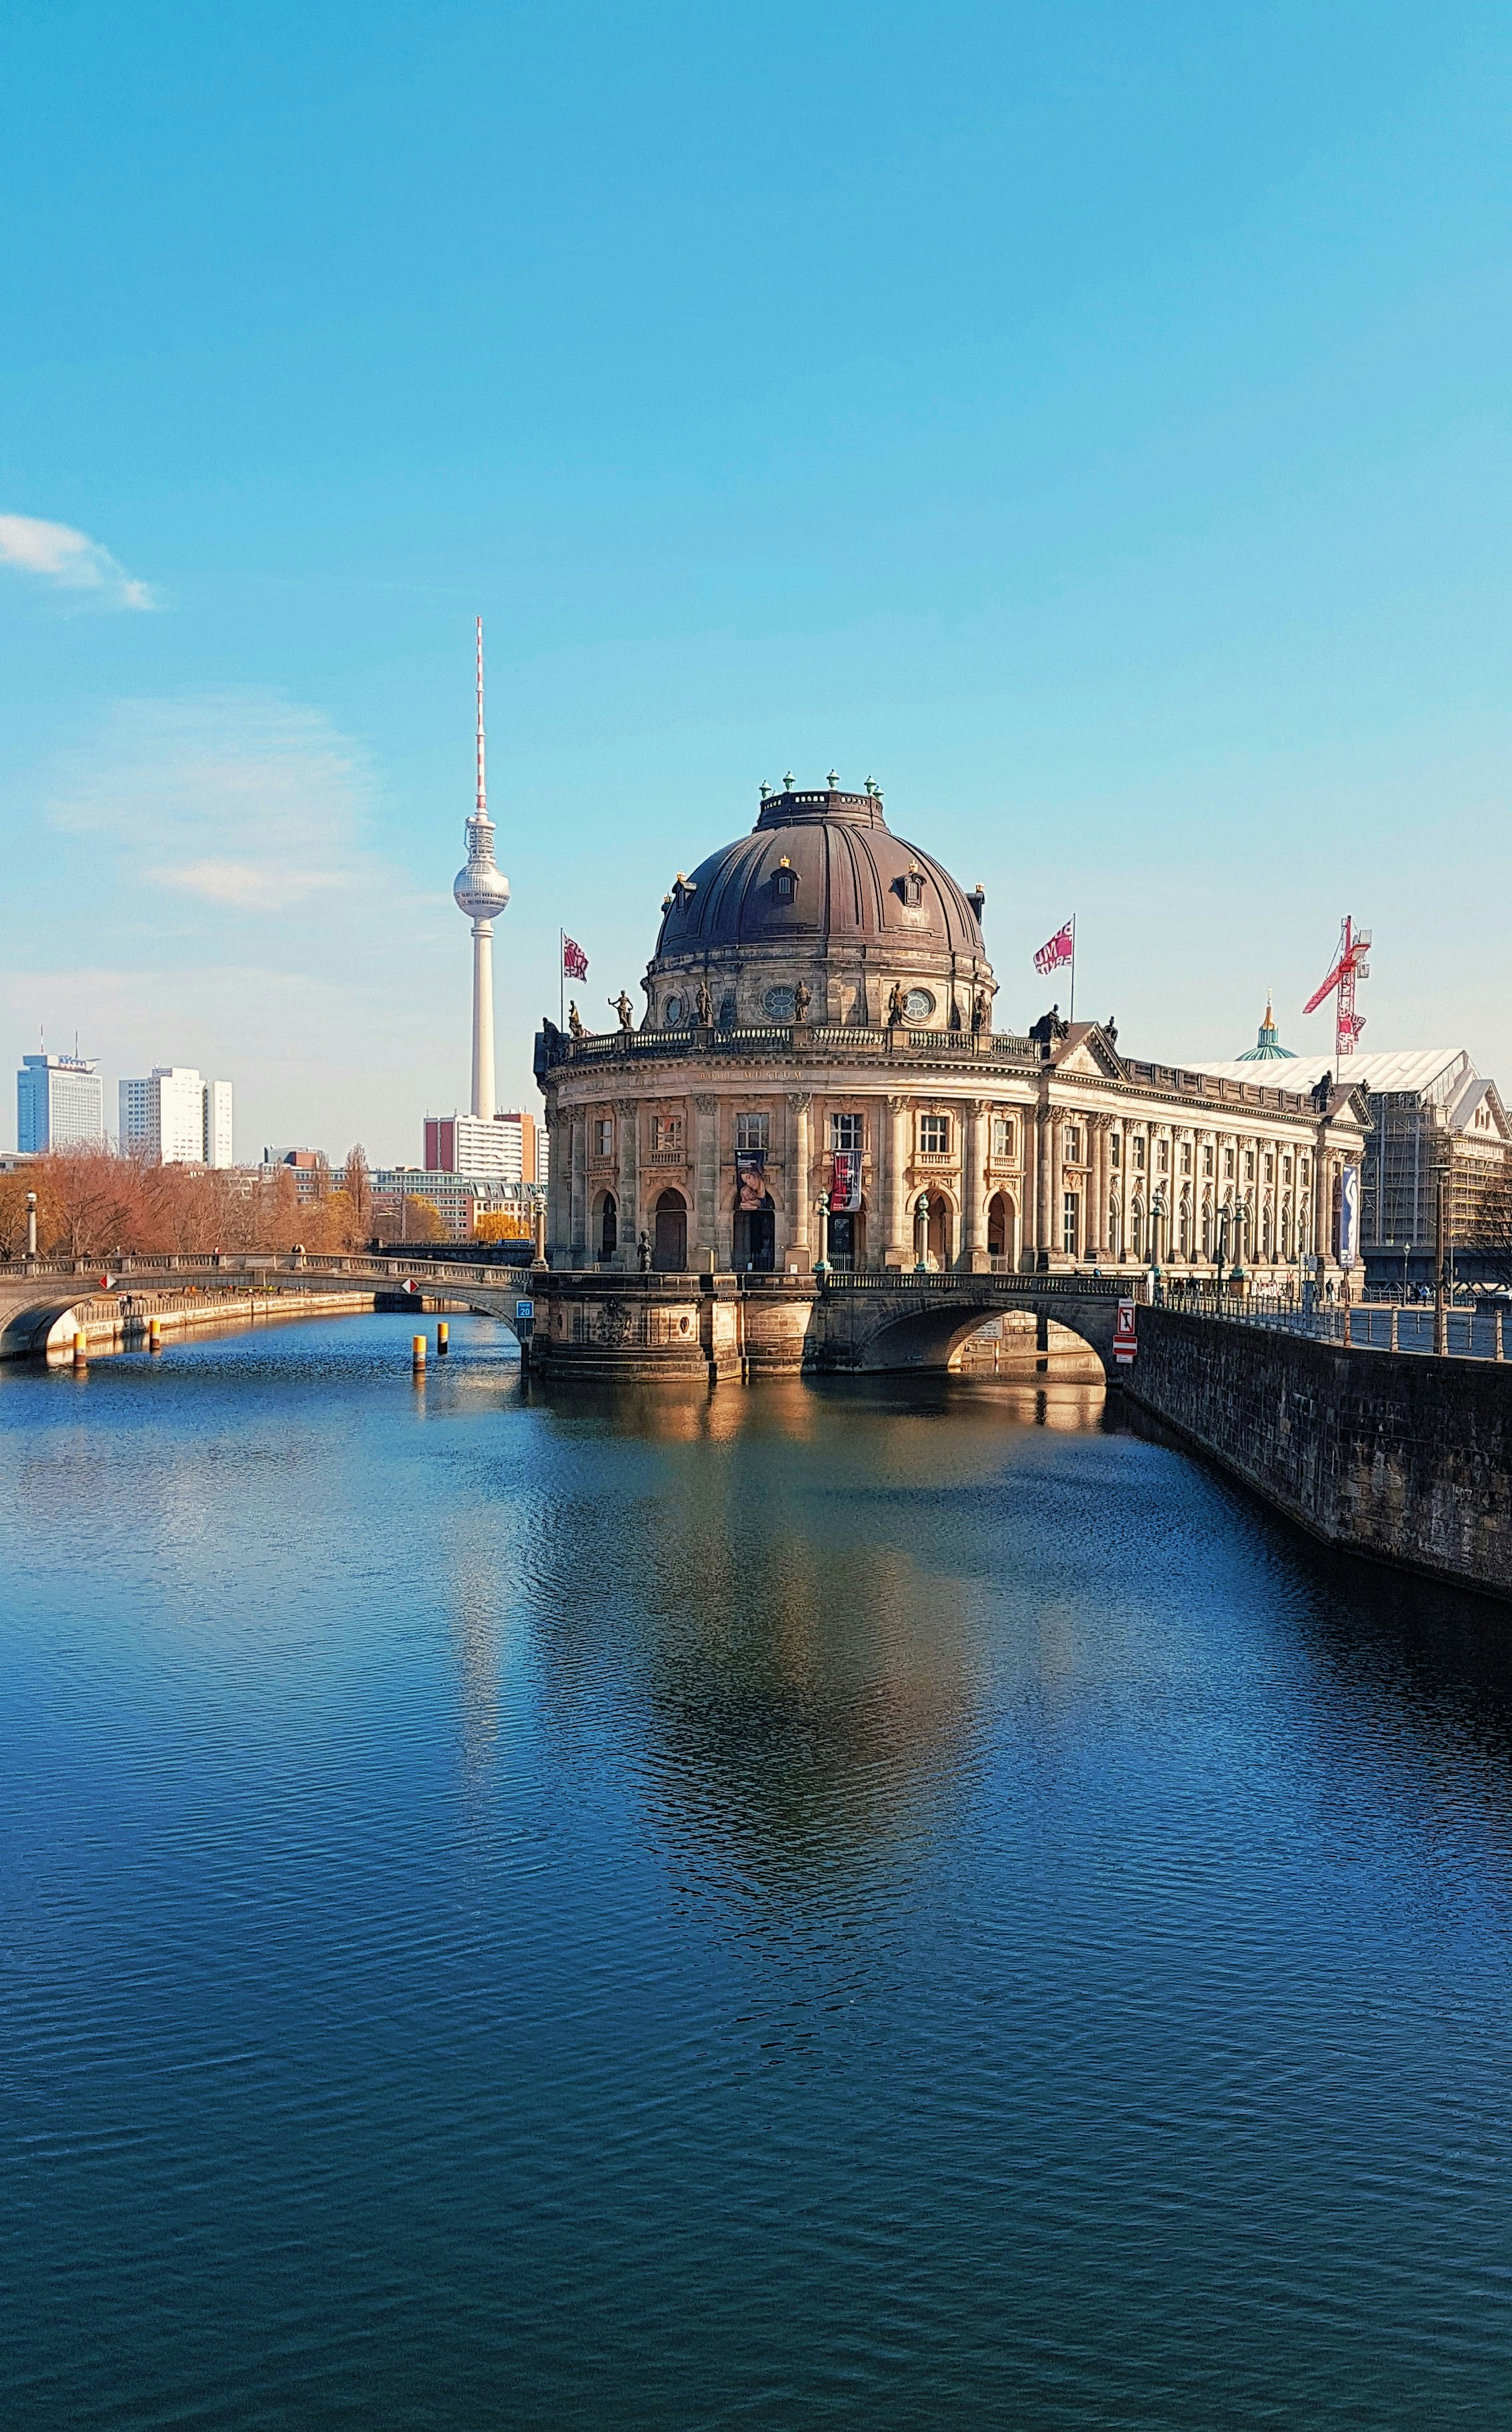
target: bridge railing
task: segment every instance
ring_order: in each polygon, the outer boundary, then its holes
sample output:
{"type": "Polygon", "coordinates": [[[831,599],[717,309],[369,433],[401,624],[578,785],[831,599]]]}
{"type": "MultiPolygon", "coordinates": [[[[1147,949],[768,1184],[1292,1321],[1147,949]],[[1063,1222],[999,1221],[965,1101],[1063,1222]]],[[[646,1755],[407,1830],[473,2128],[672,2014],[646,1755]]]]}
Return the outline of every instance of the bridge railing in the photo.
{"type": "MultiPolygon", "coordinates": [[[[1165,1304],[1183,1313],[1290,1334],[1344,1347],[1436,1356],[1436,1312],[1432,1306],[1326,1305],[1306,1310],[1289,1297],[1253,1296],[1248,1298],[1205,1292],[1180,1295],[1165,1304]]],[[[1503,1362],[1512,1356],[1512,1312],[1497,1306],[1448,1308],[1444,1356],[1503,1362]]]]}

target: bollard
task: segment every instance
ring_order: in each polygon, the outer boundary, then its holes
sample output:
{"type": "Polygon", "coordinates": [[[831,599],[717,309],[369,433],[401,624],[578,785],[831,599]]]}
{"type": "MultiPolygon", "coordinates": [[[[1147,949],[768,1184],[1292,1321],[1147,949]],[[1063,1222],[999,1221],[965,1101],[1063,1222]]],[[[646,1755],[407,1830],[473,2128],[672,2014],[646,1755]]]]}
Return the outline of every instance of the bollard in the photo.
{"type": "Polygon", "coordinates": [[[422,1332],[412,1337],[412,1371],[418,1376],[425,1373],[427,1353],[427,1338],[422,1332]]]}
{"type": "Polygon", "coordinates": [[[437,1348],[438,1356],[445,1357],[448,1355],[449,1347],[449,1332],[447,1321],[439,1321],[437,1327],[437,1348]]]}

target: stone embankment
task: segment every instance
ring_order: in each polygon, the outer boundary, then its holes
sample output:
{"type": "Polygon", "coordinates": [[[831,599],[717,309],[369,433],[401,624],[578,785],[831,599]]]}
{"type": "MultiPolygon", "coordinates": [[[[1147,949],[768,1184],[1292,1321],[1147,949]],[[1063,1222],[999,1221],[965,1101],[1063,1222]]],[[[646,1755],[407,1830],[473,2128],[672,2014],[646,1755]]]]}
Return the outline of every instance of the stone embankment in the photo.
{"type": "Polygon", "coordinates": [[[1386,1562],[1512,1598],[1512,1364],[1345,1347],[1260,1327],[1141,1307],[1136,1362],[1123,1379],[1128,1397],[1324,1542],[1386,1562]]]}
{"type": "Polygon", "coordinates": [[[288,1292],[244,1291],[188,1291],[136,1294],[126,1309],[112,1295],[82,1300],[55,1320],[48,1332],[44,1348],[53,1357],[71,1349],[80,1332],[91,1356],[143,1345],[155,1320],[164,1336],[258,1322],[372,1312],[376,1300],[372,1292],[288,1292]]]}

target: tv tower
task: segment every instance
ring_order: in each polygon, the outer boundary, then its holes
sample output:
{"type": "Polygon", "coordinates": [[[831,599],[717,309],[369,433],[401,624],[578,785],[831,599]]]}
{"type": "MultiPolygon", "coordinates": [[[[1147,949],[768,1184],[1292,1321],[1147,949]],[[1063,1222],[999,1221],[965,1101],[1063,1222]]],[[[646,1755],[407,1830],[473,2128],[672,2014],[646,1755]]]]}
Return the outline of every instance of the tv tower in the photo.
{"type": "Polygon", "coordinates": [[[493,919],[510,904],[509,881],[496,865],[494,848],[495,828],[486,808],[482,619],[477,620],[477,794],[475,813],[465,823],[467,861],[454,882],[454,900],[472,923],[474,957],[471,1115],[491,1120],[496,1112],[493,971],[493,919]]]}

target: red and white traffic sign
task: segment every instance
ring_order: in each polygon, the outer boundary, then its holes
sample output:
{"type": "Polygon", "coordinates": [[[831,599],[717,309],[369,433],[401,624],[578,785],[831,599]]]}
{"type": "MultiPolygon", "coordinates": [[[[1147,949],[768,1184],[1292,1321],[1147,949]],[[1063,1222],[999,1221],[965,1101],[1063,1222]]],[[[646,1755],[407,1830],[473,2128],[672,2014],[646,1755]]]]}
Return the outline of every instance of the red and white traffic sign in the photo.
{"type": "Polygon", "coordinates": [[[1136,1356],[1135,1324],[1135,1302],[1131,1298],[1122,1298],[1117,1305],[1114,1344],[1114,1357],[1116,1364],[1125,1365],[1132,1364],[1136,1356]]]}

